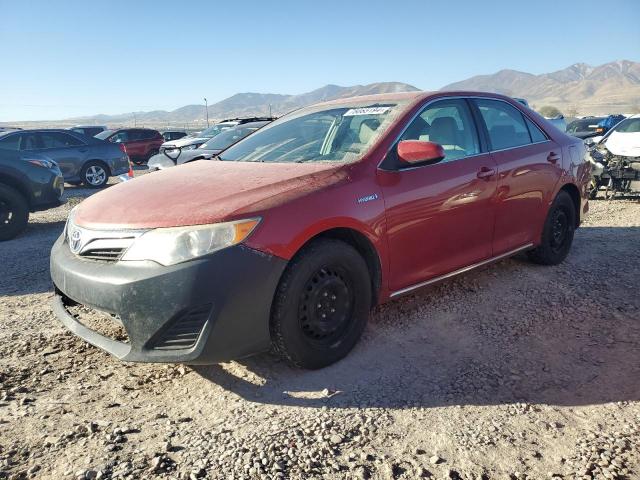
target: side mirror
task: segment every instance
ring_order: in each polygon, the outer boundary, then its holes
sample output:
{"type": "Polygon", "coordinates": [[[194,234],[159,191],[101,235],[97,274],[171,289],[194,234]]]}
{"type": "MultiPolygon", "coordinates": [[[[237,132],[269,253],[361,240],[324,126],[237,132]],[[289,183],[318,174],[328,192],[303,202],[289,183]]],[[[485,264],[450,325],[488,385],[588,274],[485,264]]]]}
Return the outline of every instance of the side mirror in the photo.
{"type": "Polygon", "coordinates": [[[413,140],[405,140],[399,142],[397,149],[399,159],[403,162],[411,165],[429,162],[434,163],[438,162],[445,158],[445,153],[442,146],[434,142],[413,140]]]}

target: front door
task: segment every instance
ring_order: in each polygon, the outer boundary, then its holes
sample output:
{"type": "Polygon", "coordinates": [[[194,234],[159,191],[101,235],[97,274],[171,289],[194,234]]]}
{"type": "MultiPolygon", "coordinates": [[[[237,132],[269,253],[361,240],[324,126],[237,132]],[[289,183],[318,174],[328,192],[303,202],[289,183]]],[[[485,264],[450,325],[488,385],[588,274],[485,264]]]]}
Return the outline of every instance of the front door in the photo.
{"type": "Polygon", "coordinates": [[[389,288],[393,293],[486,259],[492,256],[492,239],[494,223],[494,197],[496,190],[496,166],[490,154],[483,151],[467,100],[457,98],[438,100],[428,104],[406,129],[399,140],[418,140],[435,142],[443,146],[446,157],[438,163],[405,168],[394,168],[395,145],[377,173],[384,194],[390,262],[389,288]]]}

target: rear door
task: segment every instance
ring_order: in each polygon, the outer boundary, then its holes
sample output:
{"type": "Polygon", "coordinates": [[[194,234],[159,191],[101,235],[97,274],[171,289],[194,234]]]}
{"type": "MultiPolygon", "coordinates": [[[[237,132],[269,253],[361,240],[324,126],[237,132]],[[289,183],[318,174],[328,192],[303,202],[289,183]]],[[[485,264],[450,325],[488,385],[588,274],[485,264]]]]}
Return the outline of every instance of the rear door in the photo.
{"type": "Polygon", "coordinates": [[[536,243],[547,212],[549,202],[561,175],[562,151],[560,147],[546,136],[539,127],[514,106],[504,100],[476,98],[472,101],[483,122],[482,128],[487,136],[492,156],[498,166],[498,173],[493,250],[494,255],[499,255],[532,243],[536,243]]]}
{"type": "Polygon", "coordinates": [[[142,138],[141,130],[137,129],[130,129],[125,132],[127,132],[128,138],[126,144],[127,153],[132,157],[139,158],[144,157],[145,151],[145,146],[144,141],[142,138]]]}
{"type": "Polygon", "coordinates": [[[420,114],[409,124],[399,139],[429,141],[441,144],[447,157],[438,163],[404,168],[392,167],[397,161],[397,143],[392,149],[378,171],[379,182],[382,186],[386,210],[387,234],[390,254],[390,289],[398,293],[421,283],[491,257],[494,219],[494,197],[496,189],[496,167],[491,155],[483,149],[469,105],[464,98],[438,100],[427,104],[420,114]]]}

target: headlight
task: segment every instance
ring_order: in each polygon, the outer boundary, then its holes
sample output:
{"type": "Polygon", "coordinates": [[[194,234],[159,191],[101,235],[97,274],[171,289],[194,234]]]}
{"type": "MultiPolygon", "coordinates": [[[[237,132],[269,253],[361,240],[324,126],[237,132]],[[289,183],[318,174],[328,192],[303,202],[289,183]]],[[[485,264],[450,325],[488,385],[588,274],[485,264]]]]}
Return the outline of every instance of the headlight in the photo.
{"type": "Polygon", "coordinates": [[[77,206],[73,207],[68,216],[63,230],[63,237],[68,243],[68,239],[67,237],[68,233],[68,229],[69,223],[71,223],[72,222],[78,208],[78,204],[77,206]]]}
{"type": "Polygon", "coordinates": [[[190,150],[198,148],[199,144],[194,144],[190,145],[187,145],[183,147],[182,146],[182,150],[190,150]]]}
{"type": "Polygon", "coordinates": [[[151,230],[138,237],[125,253],[121,260],[150,260],[166,266],[172,265],[202,256],[244,241],[255,228],[259,222],[259,217],[245,220],[200,226],[161,228],[151,230]]]}
{"type": "Polygon", "coordinates": [[[57,165],[52,161],[51,161],[43,159],[27,159],[26,161],[34,165],[45,168],[50,169],[54,168],[57,165]]]}

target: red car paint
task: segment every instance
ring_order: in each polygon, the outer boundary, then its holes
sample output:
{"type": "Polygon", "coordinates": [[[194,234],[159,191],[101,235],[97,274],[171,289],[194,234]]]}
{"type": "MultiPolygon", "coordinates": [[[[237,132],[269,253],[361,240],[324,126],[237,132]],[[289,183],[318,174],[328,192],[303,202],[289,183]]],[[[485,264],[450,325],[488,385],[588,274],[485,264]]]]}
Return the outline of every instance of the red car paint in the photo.
{"type": "Polygon", "coordinates": [[[252,248],[290,260],[302,246],[315,236],[332,229],[349,229],[367,238],[377,255],[381,269],[381,283],[377,298],[381,303],[415,285],[540,242],[543,223],[549,207],[560,189],[567,189],[578,202],[578,219],[587,212],[589,168],[583,160],[584,148],[582,141],[559,132],[540,116],[507,97],[475,92],[418,92],[370,96],[371,101],[389,101],[412,98],[405,111],[362,159],[354,163],[288,163],[198,162],[115,186],[83,202],[75,217],[76,224],[89,228],[147,228],[203,224],[259,216],[263,220],[245,243],[252,248]],[[397,171],[386,171],[379,167],[402,131],[427,102],[446,97],[480,97],[505,101],[522,112],[548,135],[549,141],[500,151],[488,152],[454,161],[397,171]],[[132,210],[129,205],[143,201],[146,208],[132,210]]]}
{"type": "Polygon", "coordinates": [[[164,139],[158,131],[150,129],[136,128],[130,128],[126,129],[121,129],[114,131],[112,135],[106,139],[113,142],[119,133],[124,132],[127,136],[127,140],[119,143],[125,146],[126,151],[130,158],[137,160],[145,160],[154,154],[158,152],[161,144],[164,143],[164,139]]]}

